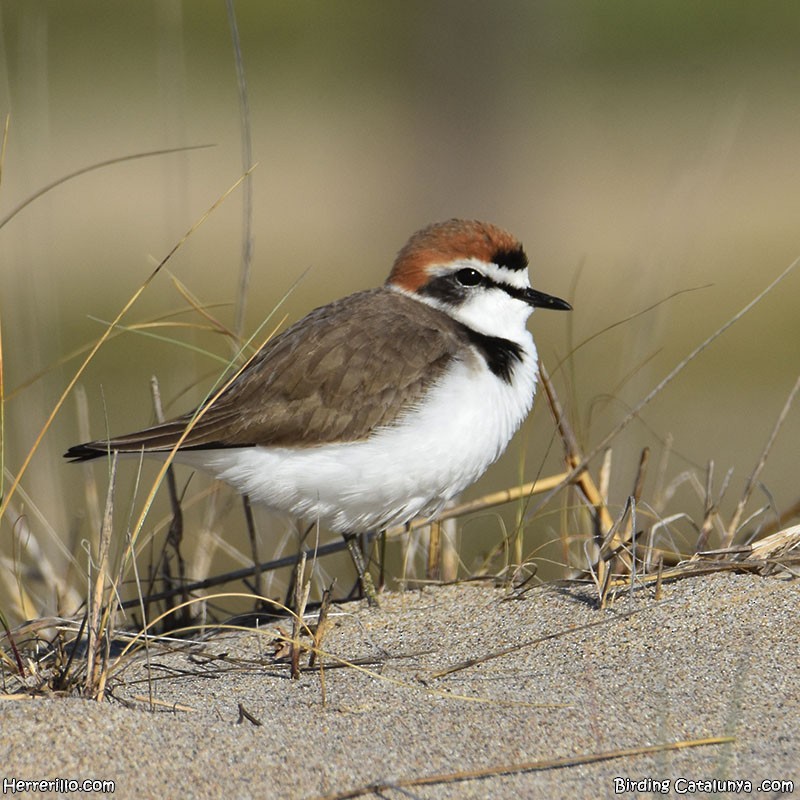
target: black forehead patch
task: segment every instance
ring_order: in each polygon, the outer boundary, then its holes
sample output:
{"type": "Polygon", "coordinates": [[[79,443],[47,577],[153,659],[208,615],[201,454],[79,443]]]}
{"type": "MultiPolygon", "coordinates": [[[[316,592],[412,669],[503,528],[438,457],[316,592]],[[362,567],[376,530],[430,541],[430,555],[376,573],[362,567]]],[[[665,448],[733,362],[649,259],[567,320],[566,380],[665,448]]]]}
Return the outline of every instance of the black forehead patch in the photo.
{"type": "Polygon", "coordinates": [[[498,266],[517,271],[526,269],[529,263],[528,258],[521,245],[514,248],[499,249],[493,253],[492,261],[498,266]]]}

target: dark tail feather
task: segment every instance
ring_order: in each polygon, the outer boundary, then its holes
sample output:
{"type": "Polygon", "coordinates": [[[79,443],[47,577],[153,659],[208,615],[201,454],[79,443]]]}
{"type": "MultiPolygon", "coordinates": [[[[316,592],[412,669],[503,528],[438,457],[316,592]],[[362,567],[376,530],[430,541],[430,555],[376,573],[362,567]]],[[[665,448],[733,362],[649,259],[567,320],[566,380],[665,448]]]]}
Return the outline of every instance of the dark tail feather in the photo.
{"type": "MultiPolygon", "coordinates": [[[[184,435],[188,425],[192,423],[194,414],[188,414],[181,417],[138,431],[107,440],[95,440],[70,447],[63,457],[73,462],[83,462],[106,456],[112,452],[135,454],[153,454],[169,452],[184,435]]],[[[251,446],[251,442],[225,441],[220,435],[220,428],[235,415],[230,410],[223,413],[217,412],[213,416],[209,414],[197,421],[181,443],[181,450],[214,449],[229,447],[251,446]]]]}
{"type": "MultiPolygon", "coordinates": [[[[191,420],[191,416],[186,416],[131,433],[113,438],[109,440],[95,440],[70,447],[63,457],[73,462],[83,462],[109,455],[111,452],[128,453],[169,452],[185,431],[186,427],[191,420]]],[[[187,440],[186,444],[190,446],[192,442],[187,440]]]]}
{"type": "Polygon", "coordinates": [[[106,456],[115,450],[108,442],[99,441],[82,444],[70,447],[63,456],[72,463],[85,462],[101,457],[106,456]]]}
{"type": "Polygon", "coordinates": [[[109,455],[114,452],[125,453],[153,453],[169,451],[184,433],[188,420],[180,418],[139,431],[107,440],[95,440],[70,447],[63,457],[73,462],[83,462],[109,455]]]}

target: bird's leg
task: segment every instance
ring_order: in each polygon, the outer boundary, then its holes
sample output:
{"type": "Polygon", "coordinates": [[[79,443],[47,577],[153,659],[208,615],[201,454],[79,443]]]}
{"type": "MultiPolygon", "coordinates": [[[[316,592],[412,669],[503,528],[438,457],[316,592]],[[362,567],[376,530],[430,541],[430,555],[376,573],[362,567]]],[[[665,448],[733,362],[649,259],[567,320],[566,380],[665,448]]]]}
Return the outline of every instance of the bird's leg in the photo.
{"type": "Polygon", "coordinates": [[[370,574],[368,570],[364,559],[364,555],[359,542],[359,535],[354,533],[344,533],[343,537],[354,564],[357,571],[363,594],[367,599],[369,606],[374,607],[378,606],[377,594],[370,574]]]}

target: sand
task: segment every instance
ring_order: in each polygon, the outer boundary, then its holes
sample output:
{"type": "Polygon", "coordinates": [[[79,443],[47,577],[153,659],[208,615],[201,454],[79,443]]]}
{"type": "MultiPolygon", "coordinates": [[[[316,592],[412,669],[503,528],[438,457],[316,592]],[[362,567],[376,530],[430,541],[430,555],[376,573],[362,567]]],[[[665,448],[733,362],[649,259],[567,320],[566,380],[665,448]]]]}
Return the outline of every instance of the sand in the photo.
{"type": "MultiPolygon", "coordinates": [[[[781,796],[766,780],[792,781],[800,792],[800,626],[800,580],[721,573],[667,583],[658,602],[649,588],[619,595],[611,609],[598,611],[589,588],[563,584],[534,588],[516,600],[487,585],[471,584],[382,596],[380,610],[353,603],[333,609],[334,626],[325,639],[324,675],[312,670],[291,681],[286,664],[274,664],[270,632],[225,634],[177,652],[150,652],[149,675],[141,657],[130,661],[110,682],[114,698],[103,704],[71,697],[0,700],[0,780],[21,779],[112,779],[116,797],[255,798],[310,798],[332,796],[377,783],[391,787],[361,796],[392,798],[570,798],[654,796],[666,787],[670,796],[705,796],[723,780],[751,796],[781,796]],[[734,737],[731,742],[541,769],[519,769],[527,764],[710,737],[734,737]],[[510,652],[436,678],[436,672],[510,648],[510,652]],[[487,777],[437,781],[436,775],[486,771],[487,777]],[[240,718],[239,703],[262,725],[240,718]],[[432,777],[430,785],[409,785],[410,780],[432,777]],[[358,668],[341,666],[337,659],[360,664],[358,668]],[[159,704],[149,708],[150,692],[159,704]]],[[[27,792],[9,796],[43,796],[27,792]]]]}

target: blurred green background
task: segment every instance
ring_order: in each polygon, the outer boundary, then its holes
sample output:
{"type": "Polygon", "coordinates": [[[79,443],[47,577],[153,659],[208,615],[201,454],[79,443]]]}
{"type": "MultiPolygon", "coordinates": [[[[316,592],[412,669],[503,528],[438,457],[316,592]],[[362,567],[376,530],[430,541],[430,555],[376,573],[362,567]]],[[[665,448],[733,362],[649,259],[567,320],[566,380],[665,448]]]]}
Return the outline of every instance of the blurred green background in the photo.
{"type": "MultiPolygon", "coordinates": [[[[293,321],[312,307],[384,280],[395,253],[413,231],[434,220],[457,216],[487,219],[513,231],[527,246],[534,286],[573,301],[572,315],[537,313],[531,324],[544,362],[553,370],[574,345],[679,291],[699,287],[589,341],[557,372],[557,385],[588,450],[690,350],[729,318],[800,254],[800,6],[794,2],[655,3],[576,0],[545,2],[240,2],[235,3],[251,113],[254,256],[245,323],[250,333],[303,274],[282,310],[293,321]]],[[[5,0],[0,4],[0,110],[10,118],[0,194],[0,216],[58,176],[107,159],[164,148],[213,143],[212,148],[113,165],[64,184],[29,206],[0,230],[6,469],[15,473],[79,361],[58,361],[102,333],[100,320],[110,320],[187,229],[242,172],[241,126],[234,52],[223,0],[137,2],[5,0]],[[30,377],[46,368],[45,377],[19,390],[30,377]]],[[[795,274],[701,356],[615,441],[611,498],[617,512],[630,491],[641,447],[650,444],[658,461],[666,438],[673,438],[665,481],[715,462],[716,489],[729,469],[735,470],[722,509],[729,515],[800,370],[800,275],[795,274]]],[[[18,535],[20,514],[59,575],[70,570],[79,586],[87,558],[79,543],[90,536],[81,469],[62,464],[61,452],[80,438],[74,402],[70,397],[38,451],[0,532],[4,589],[11,592],[21,563],[30,582],[42,577],[35,553],[18,535]]],[[[218,367],[211,358],[166,342],[128,333],[109,342],[84,375],[93,437],[140,427],[152,421],[149,376],[158,374],[168,413],[184,411],[202,397],[218,367]]],[[[167,266],[203,303],[228,303],[213,313],[233,325],[242,247],[243,194],[240,190],[211,216],[167,266]]],[[[541,396],[529,425],[468,497],[561,469],[550,417],[541,396]]],[[[800,412],[794,408],[768,461],[754,507],[771,502],[778,511],[797,501],[800,412]]],[[[125,320],[131,324],[186,304],[163,272],[125,320]]],[[[509,510],[466,527],[473,553],[488,550],[517,513],[509,510]]],[[[703,499],[685,482],[669,510],[702,519],[703,499]]],[[[117,524],[124,532],[136,471],[121,467],[117,524]]],[[[543,542],[559,537],[565,522],[552,514],[532,523],[529,534],[543,542]]],[[[182,340],[227,356],[231,349],[222,339],[187,331],[182,340]]],[[[36,594],[42,608],[59,605],[45,579],[36,594]]],[[[236,554],[220,553],[219,570],[239,565],[236,554]]],[[[262,519],[264,556],[275,550],[262,519]]],[[[558,547],[547,558],[564,560],[558,547]]]]}

